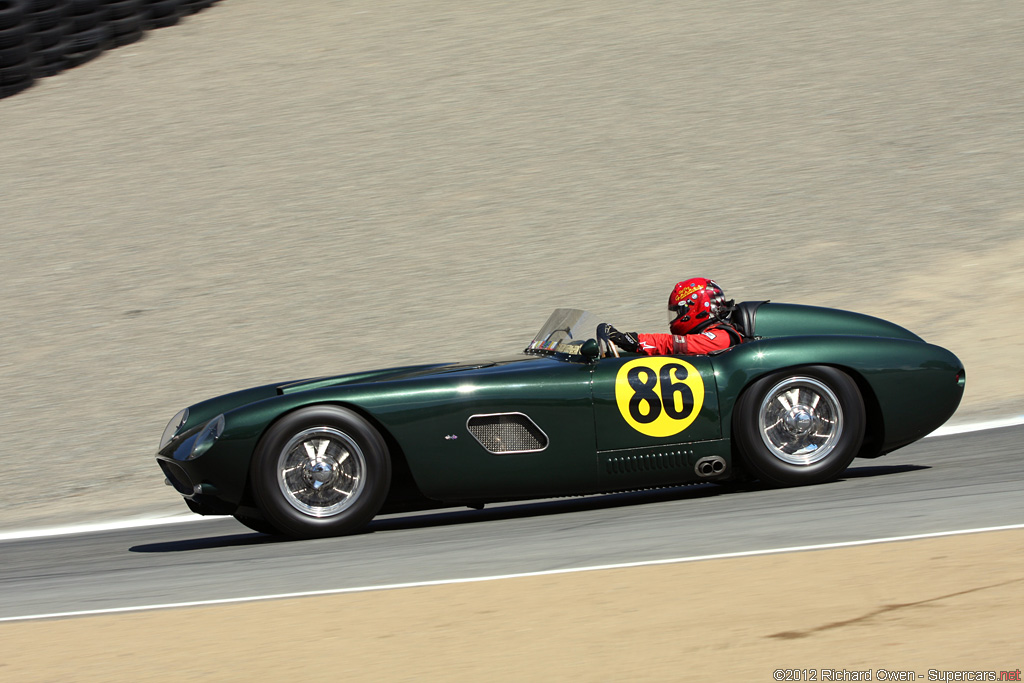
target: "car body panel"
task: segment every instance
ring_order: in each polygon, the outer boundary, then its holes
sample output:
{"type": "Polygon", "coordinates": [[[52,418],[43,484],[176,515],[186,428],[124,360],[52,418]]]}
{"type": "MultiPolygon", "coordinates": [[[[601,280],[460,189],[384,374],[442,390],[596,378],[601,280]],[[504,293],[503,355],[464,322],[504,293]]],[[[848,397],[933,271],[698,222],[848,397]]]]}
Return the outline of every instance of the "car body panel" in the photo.
{"type": "Polygon", "coordinates": [[[398,391],[358,400],[358,404],[399,442],[418,486],[426,496],[440,500],[459,500],[468,498],[553,495],[573,487],[592,488],[596,475],[590,393],[591,367],[585,364],[567,363],[544,357],[525,357],[521,360],[445,376],[409,382],[398,391]],[[468,431],[467,422],[472,416],[512,412],[526,414],[550,440],[546,448],[538,452],[496,455],[487,451],[468,431]]]}
{"type": "MultiPolygon", "coordinates": [[[[746,386],[766,374],[801,365],[829,365],[843,370],[859,379],[866,401],[873,397],[878,402],[883,436],[880,452],[888,452],[924,436],[943,424],[955,411],[962,396],[963,366],[953,354],[939,346],[902,339],[846,336],[835,335],[791,337],[755,340],[730,349],[713,357],[722,404],[732,405],[746,386]]],[[[731,427],[731,411],[723,414],[723,431],[728,434],[731,427]]]]}
{"type": "Polygon", "coordinates": [[[755,336],[759,338],[830,335],[905,339],[919,342],[923,340],[912,332],[894,323],[875,317],[849,311],[802,305],[765,302],[757,308],[756,319],[755,336]]]}
{"type": "Polygon", "coordinates": [[[630,354],[617,358],[605,358],[595,365],[593,391],[597,450],[616,450],[720,439],[722,434],[713,364],[709,356],[674,356],[652,357],[630,354]],[[672,395],[672,386],[686,392],[685,399],[678,393],[672,395]]]}

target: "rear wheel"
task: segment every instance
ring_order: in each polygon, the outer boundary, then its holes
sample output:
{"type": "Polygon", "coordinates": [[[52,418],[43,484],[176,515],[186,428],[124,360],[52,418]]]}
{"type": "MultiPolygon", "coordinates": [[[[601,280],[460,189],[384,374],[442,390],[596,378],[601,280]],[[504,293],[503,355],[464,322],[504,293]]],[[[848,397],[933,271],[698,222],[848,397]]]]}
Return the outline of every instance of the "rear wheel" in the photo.
{"type": "Polygon", "coordinates": [[[827,366],[806,366],[778,372],[760,379],[747,388],[736,403],[733,418],[733,434],[742,462],[752,474],[767,483],[779,486],[791,486],[820,483],[834,479],[844,471],[859,451],[865,433],[865,412],[863,400],[855,382],[843,372],[827,366]]]}
{"type": "Polygon", "coordinates": [[[391,475],[391,463],[383,440],[375,429],[361,416],[345,408],[324,405],[308,407],[289,414],[273,425],[258,445],[252,462],[251,479],[258,508],[271,527],[289,536],[303,538],[320,537],[352,533],[366,524],[379,510],[388,492],[391,475]]]}

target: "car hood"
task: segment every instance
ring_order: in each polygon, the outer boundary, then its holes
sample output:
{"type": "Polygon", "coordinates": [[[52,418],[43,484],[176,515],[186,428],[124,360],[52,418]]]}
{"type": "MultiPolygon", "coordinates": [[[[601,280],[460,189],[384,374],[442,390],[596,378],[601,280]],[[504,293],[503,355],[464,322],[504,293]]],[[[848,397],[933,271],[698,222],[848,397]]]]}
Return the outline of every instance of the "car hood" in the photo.
{"type": "Polygon", "coordinates": [[[340,385],[352,384],[375,383],[440,375],[462,373],[512,363],[533,360],[532,357],[521,356],[516,358],[496,361],[483,361],[410,366],[307,379],[276,385],[277,392],[282,395],[340,385]]]}
{"type": "Polygon", "coordinates": [[[499,366],[541,360],[536,356],[521,355],[510,359],[471,362],[418,365],[328,376],[259,386],[218,396],[190,406],[187,423],[179,429],[178,435],[192,433],[218,414],[228,412],[246,405],[279,396],[335,386],[375,383],[475,372],[499,366]]]}

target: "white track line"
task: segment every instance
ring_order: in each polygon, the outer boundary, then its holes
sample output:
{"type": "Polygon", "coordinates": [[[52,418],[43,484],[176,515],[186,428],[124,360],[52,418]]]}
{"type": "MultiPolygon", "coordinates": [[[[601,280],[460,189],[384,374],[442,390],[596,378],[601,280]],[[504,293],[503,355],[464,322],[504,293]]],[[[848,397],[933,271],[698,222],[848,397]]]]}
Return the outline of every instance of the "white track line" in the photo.
{"type": "Polygon", "coordinates": [[[205,520],[219,519],[216,517],[206,517],[188,513],[180,515],[153,518],[153,517],[60,527],[16,531],[0,533],[0,542],[7,541],[99,532],[186,523],[205,520]]]}
{"type": "Polygon", "coordinates": [[[1014,417],[1002,418],[978,423],[950,426],[943,426],[926,436],[925,438],[947,436],[966,433],[996,429],[1024,425],[1024,415],[1020,415],[1014,417]]]}
{"type": "Polygon", "coordinates": [[[197,601],[39,614],[0,618],[0,622],[10,622],[151,611],[164,609],[207,606],[320,596],[411,588],[484,582],[605,570],[688,563],[708,560],[729,559],[842,548],[998,531],[1024,529],[1024,524],[1009,525],[919,534],[884,538],[819,544],[666,559],[612,564],[478,577],[390,584],[300,592],[197,601]]]}
{"type": "MultiPolygon", "coordinates": [[[[145,518],[51,528],[33,529],[0,533],[0,542],[18,540],[119,530],[220,519],[216,516],[207,517],[191,514],[185,514],[168,517],[145,518]]],[[[958,426],[944,426],[929,434],[925,438],[947,436],[1024,425],[1024,415],[958,426]]]]}

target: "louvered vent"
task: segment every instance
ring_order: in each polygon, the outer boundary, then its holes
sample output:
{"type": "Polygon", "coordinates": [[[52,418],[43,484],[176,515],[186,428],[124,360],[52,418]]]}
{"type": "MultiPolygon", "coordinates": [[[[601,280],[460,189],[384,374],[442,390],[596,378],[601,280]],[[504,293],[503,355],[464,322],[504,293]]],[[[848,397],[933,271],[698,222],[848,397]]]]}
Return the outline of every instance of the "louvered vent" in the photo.
{"type": "Polygon", "coordinates": [[[549,439],[531,419],[522,413],[505,413],[501,414],[475,415],[468,419],[467,428],[476,440],[488,451],[495,454],[505,454],[534,452],[546,449],[549,439]]]}
{"type": "Polygon", "coordinates": [[[681,469],[687,467],[687,456],[691,453],[687,451],[666,451],[616,456],[607,456],[605,460],[605,466],[607,474],[625,474],[654,471],[668,471],[681,469]]]}

